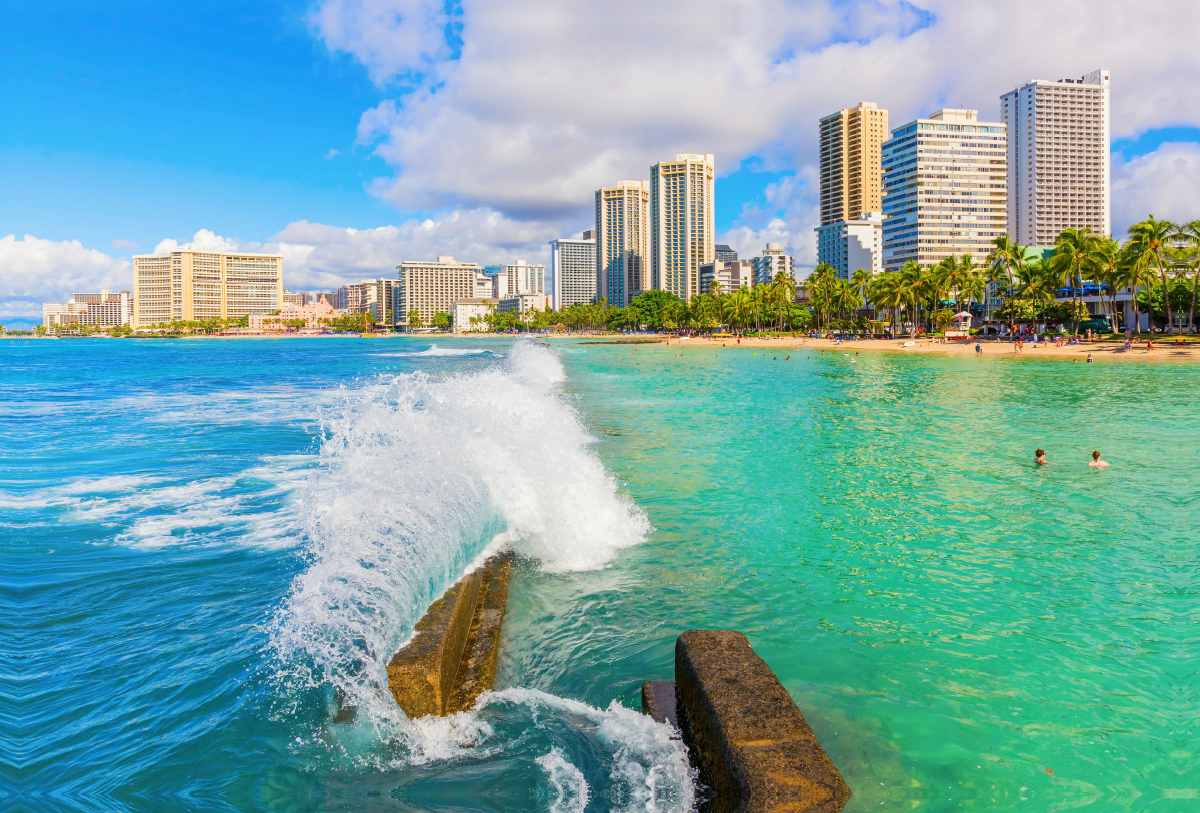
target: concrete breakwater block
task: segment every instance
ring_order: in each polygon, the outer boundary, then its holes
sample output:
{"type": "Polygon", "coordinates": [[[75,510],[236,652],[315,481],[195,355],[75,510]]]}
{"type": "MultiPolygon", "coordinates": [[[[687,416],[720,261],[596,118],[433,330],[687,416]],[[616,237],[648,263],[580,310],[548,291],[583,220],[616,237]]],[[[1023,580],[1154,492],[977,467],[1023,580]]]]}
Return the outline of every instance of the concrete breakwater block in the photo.
{"type": "Polygon", "coordinates": [[[447,590],[416,624],[414,638],[394,655],[387,667],[389,689],[402,709],[412,719],[429,715],[446,715],[470,708],[481,693],[492,687],[496,668],[499,641],[511,570],[512,554],[504,554],[491,559],[481,568],[465,576],[447,590]]]}
{"type": "Polygon", "coordinates": [[[670,719],[664,708],[673,691],[679,730],[711,793],[703,808],[719,813],[840,813],[852,793],[812,732],[795,703],[766,663],[752,650],[745,636],[735,631],[686,631],[676,641],[675,685],[665,682],[643,684],[643,710],[661,721],[670,719]]]}

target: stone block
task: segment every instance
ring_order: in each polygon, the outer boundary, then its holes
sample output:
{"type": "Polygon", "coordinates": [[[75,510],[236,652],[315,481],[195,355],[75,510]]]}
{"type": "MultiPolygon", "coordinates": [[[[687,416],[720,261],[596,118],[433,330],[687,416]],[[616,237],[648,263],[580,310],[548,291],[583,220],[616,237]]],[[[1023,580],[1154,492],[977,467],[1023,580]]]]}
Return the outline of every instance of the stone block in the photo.
{"type": "Polygon", "coordinates": [[[678,730],[679,724],[676,709],[676,687],[674,681],[656,681],[642,683],[642,712],[650,716],[658,722],[663,723],[669,723],[678,730]]]}
{"type": "Polygon", "coordinates": [[[483,575],[481,569],[466,576],[447,590],[443,597],[434,602],[416,625],[414,638],[394,655],[387,667],[389,689],[402,709],[412,719],[432,714],[441,715],[445,713],[472,624],[483,575]]]}
{"type": "Polygon", "coordinates": [[[483,579],[475,611],[456,679],[445,713],[454,713],[472,708],[481,693],[492,688],[496,672],[500,639],[512,564],[512,554],[508,553],[489,560],[482,570],[483,579]]]}
{"type": "Polygon", "coordinates": [[[676,646],[676,691],[685,743],[701,764],[704,780],[711,785],[712,796],[706,806],[717,813],[839,813],[851,795],[848,787],[820,745],[795,703],[765,662],[754,653],[743,633],[725,631],[688,631],[679,636],[676,646]]]}

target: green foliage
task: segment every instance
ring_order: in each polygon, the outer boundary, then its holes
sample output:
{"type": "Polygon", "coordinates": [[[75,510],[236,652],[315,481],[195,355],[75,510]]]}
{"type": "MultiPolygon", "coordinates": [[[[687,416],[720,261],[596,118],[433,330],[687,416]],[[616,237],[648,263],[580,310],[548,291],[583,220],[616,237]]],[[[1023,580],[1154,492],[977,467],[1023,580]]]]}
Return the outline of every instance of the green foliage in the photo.
{"type": "Polygon", "coordinates": [[[452,318],[450,314],[440,311],[435,313],[431,320],[431,326],[440,330],[445,331],[450,329],[452,322],[452,318]]]}
{"type": "Polygon", "coordinates": [[[664,326],[664,318],[673,321],[677,320],[680,314],[677,305],[683,304],[679,297],[672,293],[664,290],[650,290],[639,294],[631,300],[629,307],[633,312],[638,323],[656,330],[664,326]]]}

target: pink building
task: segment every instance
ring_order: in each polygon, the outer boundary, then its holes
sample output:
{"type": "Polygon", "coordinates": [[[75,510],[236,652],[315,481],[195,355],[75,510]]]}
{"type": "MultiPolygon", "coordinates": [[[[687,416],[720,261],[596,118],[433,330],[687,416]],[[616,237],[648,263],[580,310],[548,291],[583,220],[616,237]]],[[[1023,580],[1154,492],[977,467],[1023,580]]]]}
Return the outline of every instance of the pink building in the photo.
{"type": "Polygon", "coordinates": [[[305,321],[304,329],[318,329],[324,326],[319,321],[325,319],[331,319],[341,314],[332,307],[327,300],[323,294],[318,302],[305,305],[287,303],[282,306],[278,315],[256,314],[249,315],[249,328],[259,330],[285,330],[284,322],[301,319],[305,321]]]}

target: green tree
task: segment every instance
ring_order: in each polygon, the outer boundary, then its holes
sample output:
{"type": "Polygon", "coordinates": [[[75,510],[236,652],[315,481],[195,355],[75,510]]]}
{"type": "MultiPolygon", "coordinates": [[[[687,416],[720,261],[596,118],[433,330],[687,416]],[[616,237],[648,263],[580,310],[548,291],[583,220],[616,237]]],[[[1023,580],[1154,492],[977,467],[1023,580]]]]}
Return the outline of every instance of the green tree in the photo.
{"type": "Polygon", "coordinates": [[[633,309],[636,315],[638,324],[646,326],[654,330],[660,329],[664,323],[664,311],[669,307],[682,302],[676,295],[668,291],[655,289],[640,293],[631,300],[629,307],[633,309]]]}
{"type": "Polygon", "coordinates": [[[431,320],[431,326],[439,330],[444,332],[450,329],[452,322],[452,316],[448,313],[439,311],[434,314],[431,320]]]}
{"type": "MultiPolygon", "coordinates": [[[[1093,277],[1100,243],[1097,237],[1091,234],[1088,227],[1082,229],[1068,228],[1061,233],[1056,241],[1054,254],[1048,265],[1065,278],[1072,289],[1072,302],[1078,304],[1085,276],[1093,277]]],[[[1078,334],[1078,307],[1073,310],[1075,317],[1072,323],[1071,334],[1078,334]]]]}
{"type": "Polygon", "coordinates": [[[408,312],[407,317],[407,325],[410,333],[411,332],[416,329],[423,328],[425,324],[418,310],[414,309],[408,312]]]}
{"type": "MultiPolygon", "coordinates": [[[[1167,276],[1164,258],[1169,242],[1176,230],[1174,224],[1165,220],[1158,220],[1151,215],[1147,219],[1131,226],[1129,230],[1130,241],[1137,263],[1157,269],[1163,288],[1167,289],[1167,276]]],[[[1169,296],[1163,300],[1166,308],[1167,332],[1173,332],[1174,328],[1169,296]]]]}

